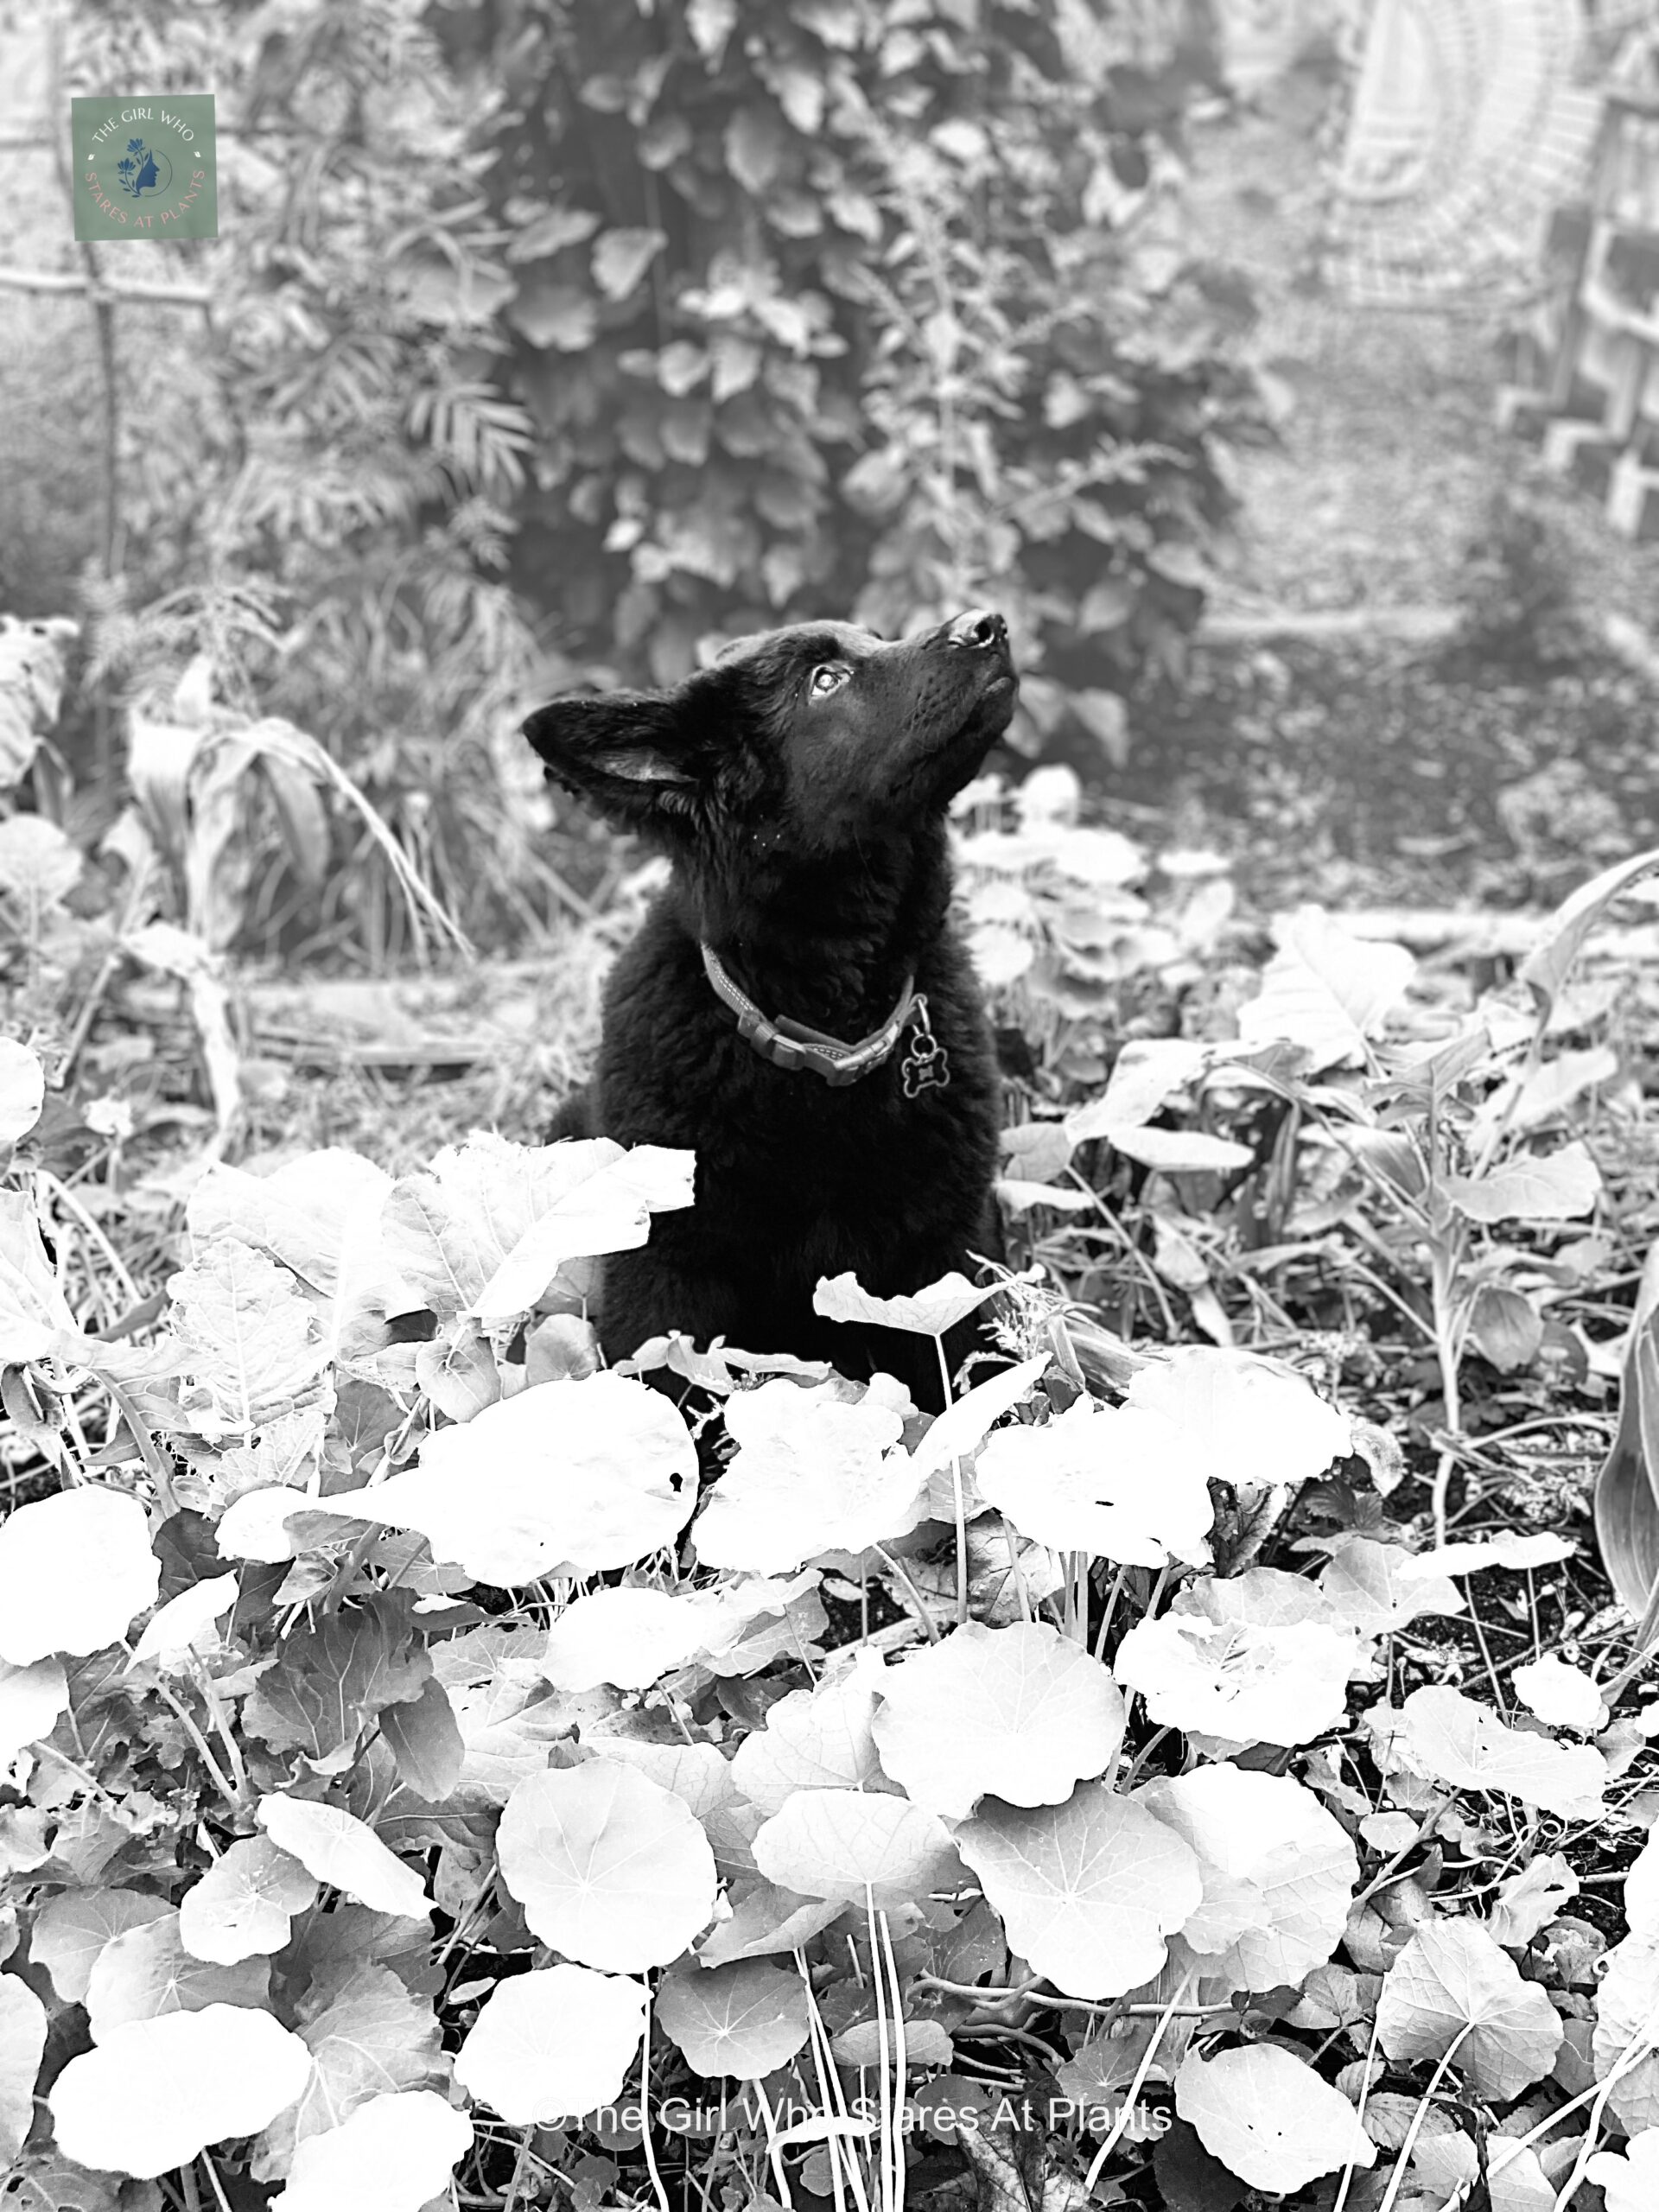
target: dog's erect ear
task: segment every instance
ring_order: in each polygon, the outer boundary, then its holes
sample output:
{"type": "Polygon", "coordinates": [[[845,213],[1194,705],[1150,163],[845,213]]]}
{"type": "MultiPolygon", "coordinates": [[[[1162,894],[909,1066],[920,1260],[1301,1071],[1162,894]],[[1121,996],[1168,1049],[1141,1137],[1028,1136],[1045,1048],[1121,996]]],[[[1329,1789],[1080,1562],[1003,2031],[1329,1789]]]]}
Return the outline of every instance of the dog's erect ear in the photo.
{"type": "Polygon", "coordinates": [[[683,811],[702,780],[688,753],[672,701],[645,695],[613,694],[559,699],[529,716],[523,732],[555,779],[605,811],[633,823],[663,808],[683,811]]]}

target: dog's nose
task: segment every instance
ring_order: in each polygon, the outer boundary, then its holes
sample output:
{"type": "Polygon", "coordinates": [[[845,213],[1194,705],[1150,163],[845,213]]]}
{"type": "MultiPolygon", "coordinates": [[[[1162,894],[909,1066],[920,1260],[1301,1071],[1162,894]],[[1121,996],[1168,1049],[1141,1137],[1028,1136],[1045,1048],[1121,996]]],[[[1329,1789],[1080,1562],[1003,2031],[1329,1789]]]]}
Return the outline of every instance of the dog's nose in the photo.
{"type": "Polygon", "coordinates": [[[999,613],[983,608],[969,610],[953,620],[948,626],[947,634],[953,643],[978,649],[1006,645],[1007,639],[1007,622],[999,613]]]}

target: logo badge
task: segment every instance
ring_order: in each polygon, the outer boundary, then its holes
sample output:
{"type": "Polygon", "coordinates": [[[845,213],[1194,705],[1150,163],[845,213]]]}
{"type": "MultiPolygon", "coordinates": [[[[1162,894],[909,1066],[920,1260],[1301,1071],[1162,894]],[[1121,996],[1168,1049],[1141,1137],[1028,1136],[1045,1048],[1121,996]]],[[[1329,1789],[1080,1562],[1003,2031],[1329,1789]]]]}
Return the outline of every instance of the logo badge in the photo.
{"type": "Polygon", "coordinates": [[[215,100],[213,93],[73,98],[72,108],[74,231],[77,240],[217,237],[215,100]]]}

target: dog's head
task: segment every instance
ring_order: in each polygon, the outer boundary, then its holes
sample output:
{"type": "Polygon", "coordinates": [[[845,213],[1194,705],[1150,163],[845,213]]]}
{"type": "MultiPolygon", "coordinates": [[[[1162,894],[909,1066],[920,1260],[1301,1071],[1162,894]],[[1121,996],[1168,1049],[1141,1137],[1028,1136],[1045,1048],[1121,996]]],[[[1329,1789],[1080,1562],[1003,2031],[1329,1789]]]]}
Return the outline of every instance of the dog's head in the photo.
{"type": "Polygon", "coordinates": [[[742,639],[670,692],[562,698],[531,715],[524,729],[553,781],[584,798],[618,824],[647,833],[673,851],[695,851],[706,839],[724,844],[733,832],[806,857],[828,855],[886,831],[904,832],[942,814],[950,798],[974,775],[1011,717],[1018,685],[1001,615],[974,610],[899,643],[844,622],[810,622],[742,639]]]}

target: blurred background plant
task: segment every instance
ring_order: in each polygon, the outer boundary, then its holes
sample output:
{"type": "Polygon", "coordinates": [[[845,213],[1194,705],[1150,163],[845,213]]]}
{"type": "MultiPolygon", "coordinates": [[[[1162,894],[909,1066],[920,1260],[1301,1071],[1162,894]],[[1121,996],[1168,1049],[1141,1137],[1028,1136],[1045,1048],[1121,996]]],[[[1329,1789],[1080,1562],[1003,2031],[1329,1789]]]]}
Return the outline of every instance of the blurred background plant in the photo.
{"type": "Polygon", "coordinates": [[[1029,675],[1014,746],[1100,773],[1123,756],[1123,699],[1147,674],[1178,671],[1230,505],[1224,448],[1257,425],[1244,288],[1183,245],[1180,143],[1188,108],[1216,85],[1216,33],[1202,0],[1094,8],[1083,0],[692,0],[688,7],[293,0],[180,16],[160,1],[69,0],[50,19],[53,98],[114,85],[217,89],[222,145],[221,239],[176,245],[163,271],[175,302],[117,300],[133,257],[82,247],[105,354],[84,347],[51,404],[111,435],[23,442],[3,475],[24,526],[0,556],[0,601],[21,614],[79,614],[86,649],[55,757],[41,756],[35,796],[90,851],[120,812],[118,706],[164,701],[188,667],[224,710],[308,733],[355,782],[373,817],[284,791],[271,764],[238,782],[240,826],[264,829],[225,944],[382,969],[416,949],[395,845],[480,944],[535,942],[614,882],[609,843],[576,817],[556,823],[515,723],[532,700],[569,680],[674,680],[721,635],[831,610],[896,632],[984,594],[1007,607],[1029,675]]]}

